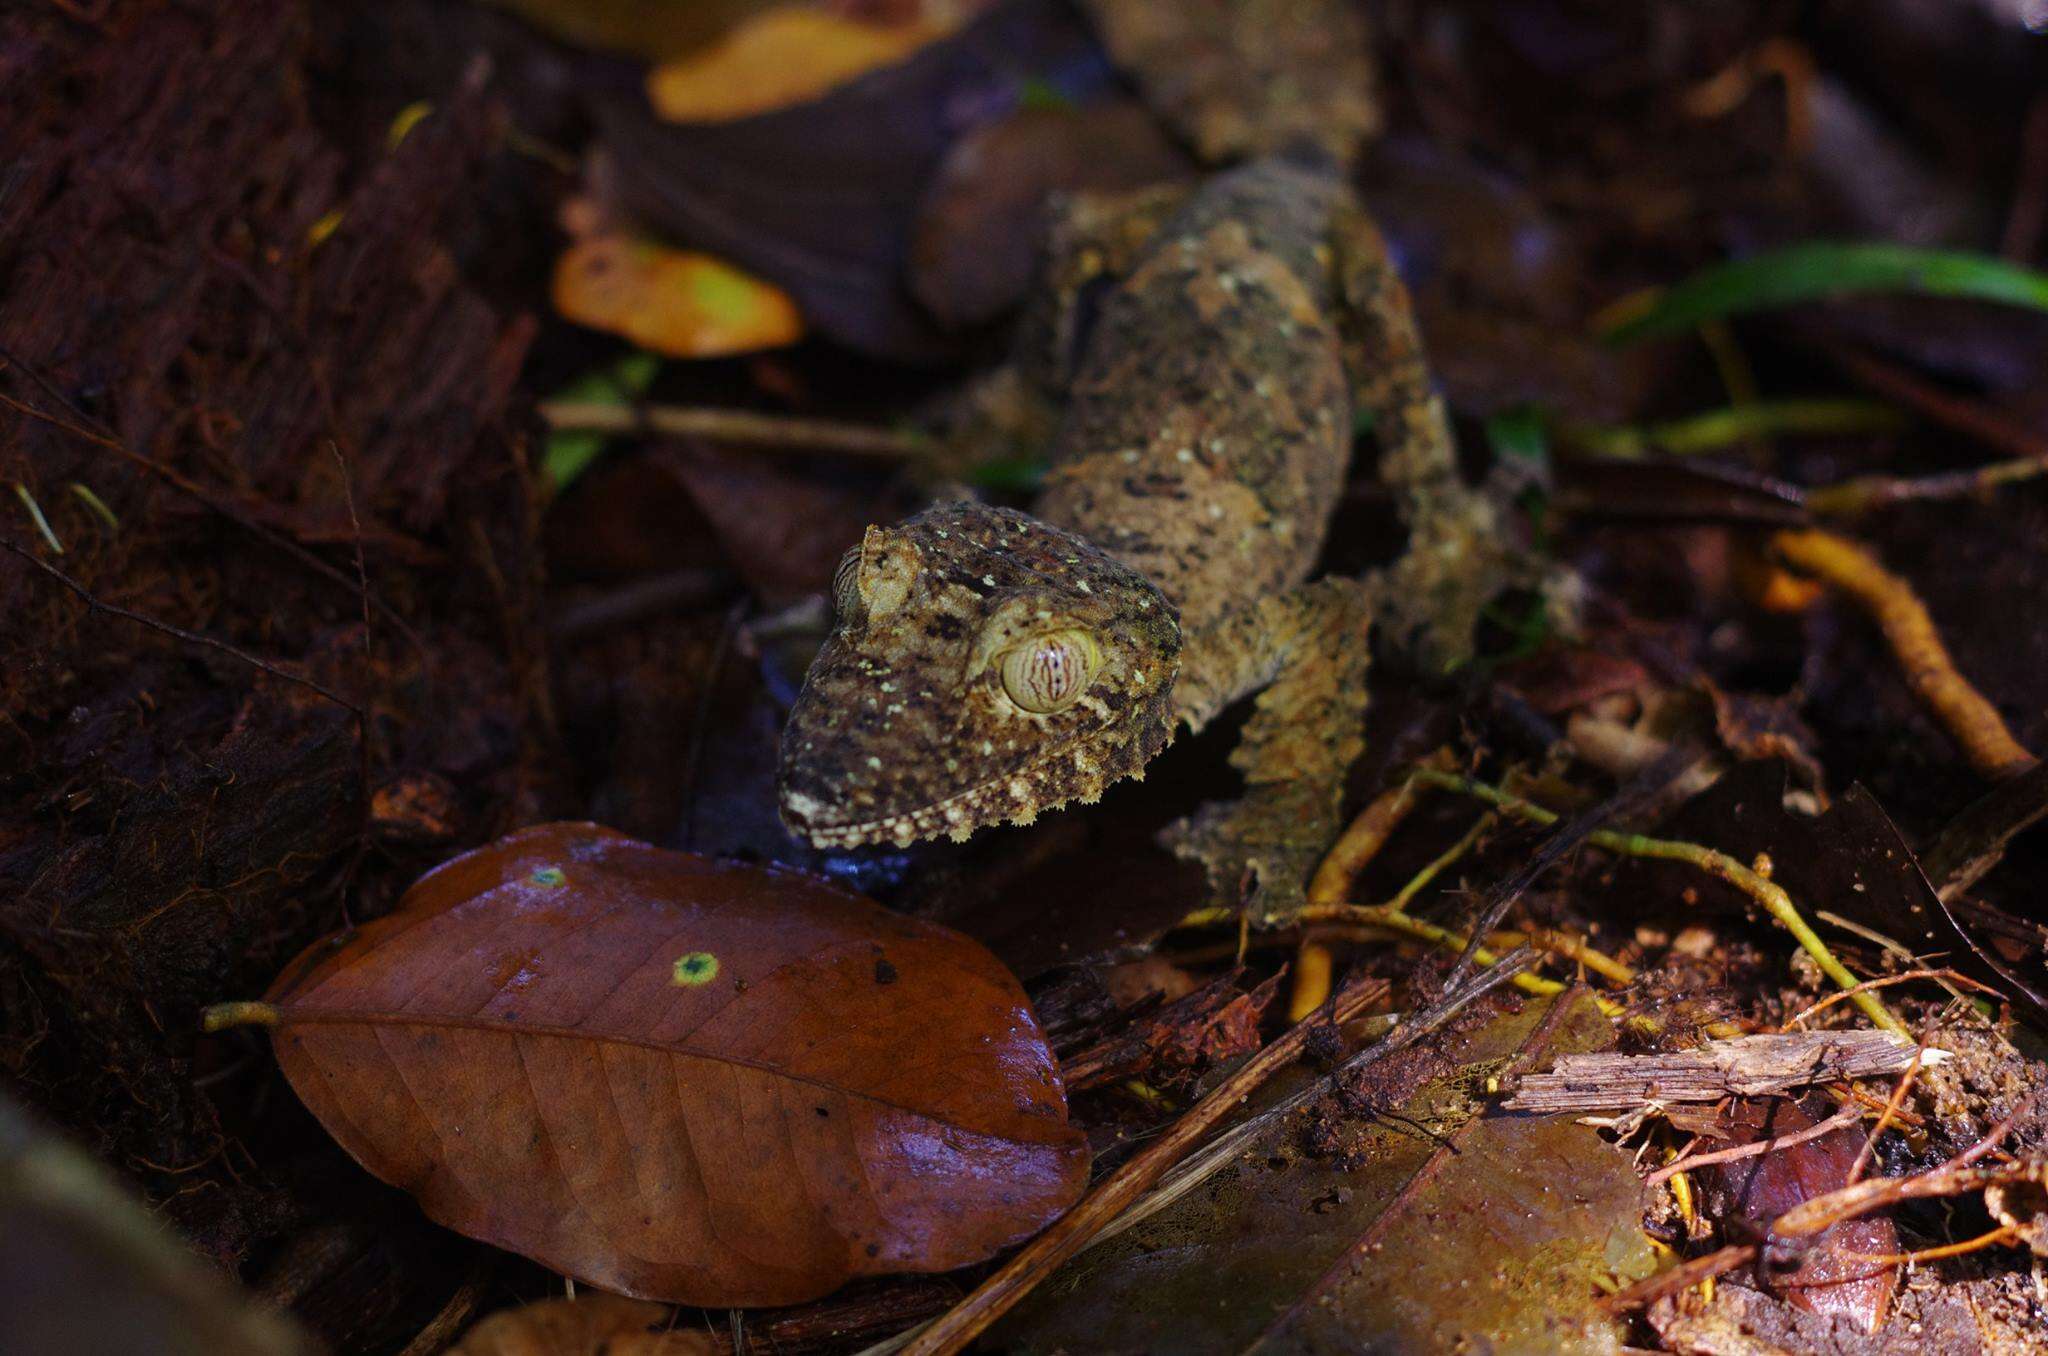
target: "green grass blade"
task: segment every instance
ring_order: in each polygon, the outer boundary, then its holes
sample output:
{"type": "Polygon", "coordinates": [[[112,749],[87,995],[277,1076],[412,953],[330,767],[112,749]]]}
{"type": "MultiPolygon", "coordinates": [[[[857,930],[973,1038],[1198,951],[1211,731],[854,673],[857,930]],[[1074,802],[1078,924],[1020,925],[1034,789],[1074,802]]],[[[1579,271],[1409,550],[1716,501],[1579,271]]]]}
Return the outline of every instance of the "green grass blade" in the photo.
{"type": "Polygon", "coordinates": [[[1612,328],[1605,337],[1616,345],[1690,330],[1709,320],[1821,299],[1876,292],[1905,292],[1976,299],[2048,311],[2048,275],[1983,255],[1882,243],[1814,243],[1802,244],[1714,266],[1672,287],[1645,312],[1612,328]]]}
{"type": "MultiPolygon", "coordinates": [[[[661,361],[658,355],[635,349],[608,368],[583,376],[555,394],[557,399],[588,402],[596,401],[628,403],[644,395],[660,369],[661,361]]],[[[542,471],[556,494],[582,474],[604,449],[609,436],[595,431],[554,432],[547,438],[542,459],[542,471]]]]}

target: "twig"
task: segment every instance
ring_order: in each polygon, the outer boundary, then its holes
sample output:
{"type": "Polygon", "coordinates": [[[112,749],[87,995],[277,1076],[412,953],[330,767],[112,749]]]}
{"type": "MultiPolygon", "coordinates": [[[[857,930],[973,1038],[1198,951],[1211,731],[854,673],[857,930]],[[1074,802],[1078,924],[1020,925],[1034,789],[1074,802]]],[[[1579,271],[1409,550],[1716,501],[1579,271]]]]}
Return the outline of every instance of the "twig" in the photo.
{"type": "MultiPolygon", "coordinates": [[[[1845,990],[1856,990],[1859,983],[1807,923],[1783,889],[1725,854],[1698,844],[1596,828],[1585,835],[1585,842],[1622,855],[1684,862],[1720,878],[1749,895],[1787,929],[1827,975],[1845,990]]],[[[1559,815],[1520,797],[1471,778],[1424,769],[1415,775],[1429,784],[1483,800],[1512,817],[1545,826],[1558,822],[1559,815]]],[[[1856,991],[1851,997],[1876,1025],[1903,1036],[1910,1033],[1869,991],[1856,991]]]]}
{"type": "MultiPolygon", "coordinates": [[[[1553,830],[1515,873],[1493,886],[1463,952],[1451,971],[1452,982],[1467,973],[1476,962],[1480,941],[1498,926],[1510,907],[1542,873],[1595,834],[1606,820],[1628,813],[1653,798],[1697,761],[1693,754],[1675,745],[1607,799],[1560,823],[1554,814],[1544,825],[1553,830]]],[[[1426,767],[1413,775],[1442,786],[1449,775],[1426,767]]]]}
{"type": "Polygon", "coordinates": [[[1311,936],[1304,936],[1298,945],[1293,974],[1293,986],[1289,1001],[1288,1014],[1290,1022],[1297,1022],[1309,1016],[1326,1001],[1331,990],[1333,962],[1331,951],[1327,945],[1311,936]]]}
{"type": "Polygon", "coordinates": [[[1850,595],[1881,628],[1914,693],[1963,750],[1973,767],[1985,777],[2002,780],[2029,770],[2037,760],[2014,737],[1995,707],[1959,673],[1923,603],[1907,581],[1887,571],[1874,556],[1855,542],[1825,531],[1780,531],[1771,539],[1772,550],[1793,566],[1850,595]]]}
{"type": "Polygon", "coordinates": [[[1314,1029],[1325,1022],[1340,1023],[1356,1013],[1381,986],[1369,981],[1350,985],[1338,994],[1330,1011],[1302,1020],[1242,1065],[1167,1130],[1098,1184],[1083,1201],[1019,1252],[960,1303],[915,1337],[903,1350],[911,1356],[938,1356],[959,1351],[1080,1249],[1104,1226],[1162,1178],[1168,1169],[1260,1085],[1299,1056],[1314,1029]]]}
{"type": "Polygon", "coordinates": [[[100,599],[75,578],[9,539],[0,538],[0,546],[52,577],[86,603],[91,610],[119,617],[190,643],[213,649],[231,656],[261,671],[306,688],[351,712],[361,720],[364,715],[360,706],[313,679],[290,671],[230,644],[147,616],[100,599]]]}
{"type": "Polygon", "coordinates": [[[1909,502],[1967,497],[2007,484],[2032,479],[2048,473],[2048,463],[2030,458],[1997,462],[1966,470],[1915,477],[1879,475],[1861,476],[1806,490],[1803,501],[1811,512],[1832,517],[1855,517],[1882,507],[1909,502]]]}
{"type": "Polygon", "coordinates": [[[1647,1306],[1669,1295],[1677,1294],[1749,1263],[1758,1256],[1759,1246],[1745,1243],[1729,1245],[1646,1278],[1600,1301],[1600,1306],[1612,1314],[1647,1306]]]}
{"type": "MultiPolygon", "coordinates": [[[[1403,822],[1416,803],[1415,784],[1412,778],[1374,798],[1352,821],[1326,855],[1311,878],[1306,892],[1310,905],[1341,903],[1348,898],[1357,877],[1382,849],[1394,830],[1403,822]]],[[[1439,749],[1424,760],[1424,765],[1440,766],[1447,770],[1454,766],[1447,749],[1439,749]]]]}
{"type": "Polygon", "coordinates": [[[1870,1129],[1862,1146],[1847,1175],[1847,1183],[1852,1184],[1860,1180],[1873,1155],[1877,1142],[1895,1118],[1928,1053],[1928,1042],[1934,1030],[1931,1023],[1923,1029],[1909,1064],[1900,1076],[1879,1116],[1870,1129]]]}
{"type": "Polygon", "coordinates": [[[1875,1264],[1887,1267],[1943,1259],[1966,1254],[1999,1244],[2016,1241],[2020,1231],[2013,1225],[2002,1225],[1980,1235],[1960,1242],[1902,1253],[1880,1254],[1849,1252],[1844,1255],[1857,1261],[1875,1264]]]}
{"type": "Polygon", "coordinates": [[[825,453],[901,460],[927,456],[934,444],[922,435],[845,422],[789,417],[742,410],[668,406],[638,407],[605,402],[555,401],[540,404],[540,414],[553,430],[564,432],[645,433],[703,438],[710,441],[796,453],[825,453]]]}
{"type": "Polygon", "coordinates": [[[1839,1112],[1823,1121],[1794,1132],[1721,1150],[1677,1159],[1652,1172],[1644,1179],[1646,1185],[1654,1186],[1681,1172],[1686,1172],[1701,1166],[1740,1160],[1800,1144],[1860,1121],[1861,1108],[1852,1107],[1839,1112]]]}
{"type": "Polygon", "coordinates": [[[1086,1246],[1101,1244],[1163,1210],[1200,1185],[1240,1153],[1267,1128],[1324,1094],[1329,1085],[1410,1047],[1444,1025],[1473,1002],[1507,982],[1534,958],[1526,949],[1508,955],[1499,966],[1477,973],[1461,986],[1446,988],[1437,1000],[1420,1011],[1399,1019],[1393,1029],[1349,1058],[1325,1080],[1318,1080],[1218,1136],[1168,1173],[1158,1187],[1102,1228],[1086,1246]]]}
{"type": "MultiPolygon", "coordinates": [[[[1886,1032],[1859,1027],[1855,1030],[1756,1035],[1710,1042],[1692,1049],[1653,1054],[1600,1053],[1561,1055],[1552,1071],[1523,1078],[1504,1108],[1542,1113],[1713,1103],[1729,1098],[1772,1095],[1821,1082],[1843,1081],[1897,1074],[1916,1057],[1917,1048],[1886,1032]]],[[[1929,1051],[1928,1064],[1948,1058],[1944,1052],[1929,1051]]]]}
{"type": "Polygon", "coordinates": [[[2048,441],[1978,402],[1961,398],[1901,367],[1855,349],[1831,345],[1825,351],[1846,374],[1884,396],[1909,406],[1930,420],[2023,459],[2048,462],[2048,441]]]}
{"type": "Polygon", "coordinates": [[[1780,1030],[1787,1030],[1839,1002],[1851,999],[1854,995],[1917,980],[1944,980],[1970,987],[1995,998],[2004,996],[1991,986],[1970,978],[1952,969],[1916,969],[1911,971],[1861,982],[1848,989],[1827,996],[1804,1009],[1784,1023],[1780,1030]]]}
{"type": "Polygon", "coordinates": [[[1904,1200],[1953,1195],[2027,1175],[2028,1167],[1973,1169],[1971,1165],[1991,1152],[2009,1134],[2032,1100],[2024,1097],[2011,1114],[1978,1143],[1946,1163],[1910,1177],[1867,1179],[1804,1201],[1779,1217],[1771,1226],[1771,1232],[1787,1239],[1816,1235],[1837,1223],[1904,1200]]]}

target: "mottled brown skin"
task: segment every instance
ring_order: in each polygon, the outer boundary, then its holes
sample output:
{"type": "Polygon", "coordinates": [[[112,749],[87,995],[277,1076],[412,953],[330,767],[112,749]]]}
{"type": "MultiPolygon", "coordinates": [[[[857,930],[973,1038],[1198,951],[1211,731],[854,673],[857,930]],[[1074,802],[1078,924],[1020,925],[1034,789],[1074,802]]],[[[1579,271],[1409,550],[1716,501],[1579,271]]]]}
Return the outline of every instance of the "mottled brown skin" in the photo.
{"type": "Polygon", "coordinates": [[[1067,397],[1048,483],[1031,516],[962,502],[937,506],[890,530],[874,529],[841,569],[839,625],[811,668],[783,741],[783,816],[796,834],[828,847],[953,835],[1097,796],[1111,780],[1138,773],[1180,724],[1196,730],[1238,698],[1261,694],[1232,760],[1249,784],[1241,801],[1207,807],[1169,834],[1175,849],[1204,863],[1218,891],[1253,889],[1255,911],[1271,919],[1297,911],[1305,879],[1335,832],[1343,774],[1361,750],[1370,626],[1392,613],[1398,642],[1420,641],[1431,658],[1455,657],[1468,640],[1486,561],[1498,560],[1490,512],[1458,480],[1443,408],[1432,392],[1405,296],[1377,234],[1334,178],[1268,160],[1214,177],[1190,195],[1158,191],[1080,204],[1057,235],[1051,275],[1061,296],[1082,295],[1096,278],[1114,280],[1084,334],[1072,305],[1027,323],[1026,366],[1067,397]],[[1355,402],[1375,414],[1384,474],[1408,510],[1411,550],[1389,579],[1306,581],[1322,548],[1349,460],[1355,402]]]}

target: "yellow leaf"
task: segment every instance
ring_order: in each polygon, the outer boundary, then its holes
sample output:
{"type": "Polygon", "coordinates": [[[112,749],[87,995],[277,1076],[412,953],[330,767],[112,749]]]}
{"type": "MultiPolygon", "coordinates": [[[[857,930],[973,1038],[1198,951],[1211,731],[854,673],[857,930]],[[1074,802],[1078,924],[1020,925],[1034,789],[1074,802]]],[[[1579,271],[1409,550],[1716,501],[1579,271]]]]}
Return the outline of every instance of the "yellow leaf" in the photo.
{"type": "Polygon", "coordinates": [[[660,116],[676,122],[716,122],[742,118],[808,101],[871,71],[900,61],[948,30],[923,19],[886,25],[856,20],[806,6],[784,4],[742,22],[722,40],[700,54],[657,67],[648,77],[648,97],[660,116]]]}
{"type": "Polygon", "coordinates": [[[694,358],[725,356],[791,344],[803,335],[803,321],[794,301],[778,289],[710,255],[670,249],[647,240],[605,233],[575,241],[556,264],[552,296],[558,313],[571,321],[625,337],[643,348],[675,357],[694,358]]]}

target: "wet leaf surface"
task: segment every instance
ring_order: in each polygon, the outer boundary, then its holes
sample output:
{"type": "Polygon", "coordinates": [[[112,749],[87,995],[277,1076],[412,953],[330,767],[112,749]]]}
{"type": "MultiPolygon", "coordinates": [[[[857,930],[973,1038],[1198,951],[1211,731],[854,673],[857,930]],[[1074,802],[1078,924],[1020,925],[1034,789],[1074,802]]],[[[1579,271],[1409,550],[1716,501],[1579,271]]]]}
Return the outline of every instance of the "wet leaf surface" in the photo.
{"type": "MultiPolygon", "coordinates": [[[[1304,1122],[1284,1119],[1189,1196],[1063,1267],[995,1335],[1000,1346],[1018,1352],[1098,1350],[1186,1352],[1491,1349],[1590,1352],[1618,1350],[1620,1329],[1594,1307],[1600,1283],[1648,1274],[1653,1258],[1638,1222],[1645,1196],[1626,1155],[1568,1116],[1535,1118],[1484,1113],[1482,1083],[1533,1032],[1545,1009],[1534,1004],[1451,1038],[1377,1082],[1378,1116],[1335,1117],[1342,1144],[1323,1144],[1321,1159],[1304,1149],[1304,1122]],[[1443,1139],[1475,1114],[1449,1169],[1403,1194],[1443,1139]],[[1363,1255],[1350,1254],[1370,1234],[1363,1255]]],[[[1549,1048],[1559,1052],[1602,1048],[1613,1039],[1607,1021],[1584,1000],[1565,1017],[1549,1048]]]]}
{"type": "Polygon", "coordinates": [[[1086,1180],[1087,1149],[1066,1121],[1063,1089],[1020,989],[990,956],[955,933],[903,919],[809,877],[668,853],[596,826],[564,824],[528,829],[430,872],[391,916],[305,954],[275,986],[277,1058],[295,1089],[342,1144],[377,1176],[414,1192],[434,1219],[591,1283],[642,1297],[715,1305],[787,1303],[822,1295],[854,1275],[960,1267],[1032,1232],[1071,1202],[1086,1180]]]}

